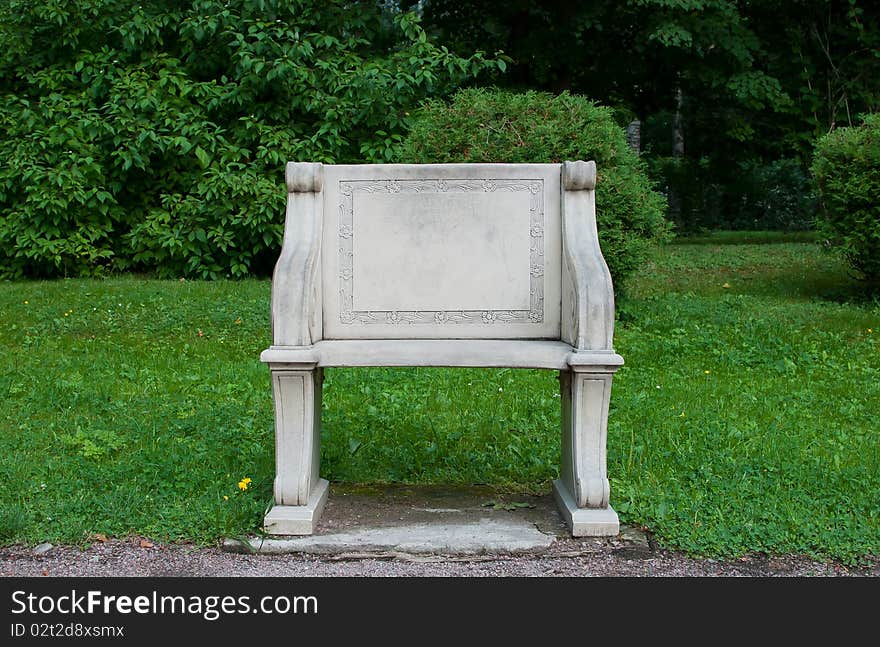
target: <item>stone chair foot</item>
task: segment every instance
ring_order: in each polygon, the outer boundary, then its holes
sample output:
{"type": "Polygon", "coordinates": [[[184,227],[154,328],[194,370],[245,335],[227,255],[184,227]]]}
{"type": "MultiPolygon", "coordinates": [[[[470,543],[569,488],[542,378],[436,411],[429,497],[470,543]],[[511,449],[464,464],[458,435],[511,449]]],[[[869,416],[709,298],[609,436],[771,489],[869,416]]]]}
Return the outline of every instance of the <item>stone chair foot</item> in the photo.
{"type": "Polygon", "coordinates": [[[287,505],[274,505],[264,519],[264,531],[270,535],[309,535],[313,534],[328,497],[329,483],[326,479],[319,479],[312,492],[306,505],[291,506],[287,505]]]}
{"type": "Polygon", "coordinates": [[[576,504],[566,485],[560,480],[555,480],[553,484],[554,496],[558,507],[566,523],[571,531],[573,537],[591,537],[616,536],[619,532],[619,519],[617,514],[610,505],[604,508],[579,508],[576,504]]]}

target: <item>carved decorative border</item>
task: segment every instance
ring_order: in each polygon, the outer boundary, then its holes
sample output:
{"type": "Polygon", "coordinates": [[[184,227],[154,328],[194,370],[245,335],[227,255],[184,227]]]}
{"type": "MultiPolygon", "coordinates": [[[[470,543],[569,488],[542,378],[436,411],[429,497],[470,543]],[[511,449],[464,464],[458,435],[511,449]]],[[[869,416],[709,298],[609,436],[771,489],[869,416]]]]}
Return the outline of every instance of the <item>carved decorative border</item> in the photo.
{"type": "Polygon", "coordinates": [[[338,233],[340,312],[340,323],[345,324],[452,324],[542,323],[544,315],[544,179],[441,180],[363,180],[339,182],[339,214],[338,233]],[[530,309],[524,310],[389,311],[354,311],[353,306],[353,197],[355,193],[386,193],[491,192],[495,191],[528,192],[530,213],[530,309]]]}

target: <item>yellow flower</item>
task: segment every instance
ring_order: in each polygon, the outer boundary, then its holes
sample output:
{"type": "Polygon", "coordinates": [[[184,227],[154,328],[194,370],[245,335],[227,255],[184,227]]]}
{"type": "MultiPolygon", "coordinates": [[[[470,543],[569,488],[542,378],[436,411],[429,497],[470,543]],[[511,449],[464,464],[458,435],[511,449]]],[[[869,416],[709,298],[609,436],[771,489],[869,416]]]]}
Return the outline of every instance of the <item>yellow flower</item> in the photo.
{"type": "Polygon", "coordinates": [[[24,300],[24,304],[27,305],[29,304],[29,301],[28,300],[24,300]]]}
{"type": "Polygon", "coordinates": [[[706,370],[705,369],[704,374],[708,374],[706,375],[710,374],[710,370],[706,370]]]}
{"type": "Polygon", "coordinates": [[[243,491],[247,490],[249,485],[252,481],[249,477],[245,477],[245,478],[238,482],[238,488],[242,491],[243,491]]]}
{"type": "Polygon", "coordinates": [[[224,495],[223,498],[224,501],[228,501],[229,497],[226,495],[224,495]]]}

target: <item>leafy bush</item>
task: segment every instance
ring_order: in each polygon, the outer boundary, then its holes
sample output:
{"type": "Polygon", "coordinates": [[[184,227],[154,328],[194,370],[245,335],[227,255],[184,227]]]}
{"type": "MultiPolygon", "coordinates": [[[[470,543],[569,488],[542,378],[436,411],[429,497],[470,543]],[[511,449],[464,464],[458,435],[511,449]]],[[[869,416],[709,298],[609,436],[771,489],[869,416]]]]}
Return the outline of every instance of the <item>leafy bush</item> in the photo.
{"type": "Polygon", "coordinates": [[[407,112],[426,96],[449,92],[459,83],[505,64],[478,54],[463,58],[431,43],[413,15],[370,0],[206,0],[142,2],[138,0],[71,0],[45,3],[26,0],[0,2],[0,190],[0,277],[84,275],[119,269],[151,270],[165,276],[236,277],[267,270],[277,256],[283,225],[283,164],[289,160],[334,162],[385,161],[406,128],[407,112]]]}
{"type": "Polygon", "coordinates": [[[861,125],[831,132],[818,140],[812,169],[819,191],[822,217],[818,227],[831,246],[842,253],[855,271],[875,288],[880,289],[880,114],[873,114],[866,117],[861,125]]]}
{"type": "Polygon", "coordinates": [[[610,109],[598,106],[585,98],[564,93],[557,96],[533,91],[519,93],[490,89],[466,89],[458,92],[448,104],[438,100],[428,100],[420,109],[398,154],[398,160],[407,163],[495,162],[518,163],[556,163],[566,160],[595,160],[597,164],[597,218],[602,249],[616,283],[621,287],[629,275],[644,262],[648,250],[652,245],[669,237],[669,227],[665,220],[663,196],[655,192],[639,160],[627,145],[623,129],[616,125],[610,109]]]}

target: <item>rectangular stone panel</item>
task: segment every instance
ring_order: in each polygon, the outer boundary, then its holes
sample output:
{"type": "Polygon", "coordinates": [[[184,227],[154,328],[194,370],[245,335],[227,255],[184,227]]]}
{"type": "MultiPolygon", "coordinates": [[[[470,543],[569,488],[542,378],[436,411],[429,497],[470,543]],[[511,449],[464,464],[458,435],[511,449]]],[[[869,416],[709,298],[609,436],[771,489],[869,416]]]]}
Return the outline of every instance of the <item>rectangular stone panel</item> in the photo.
{"type": "Polygon", "coordinates": [[[559,339],[561,251],[558,165],[497,165],[325,165],[322,261],[323,322],[325,339],[484,338],[559,339]]]}
{"type": "Polygon", "coordinates": [[[481,193],[448,191],[440,193],[359,193],[353,197],[352,284],[352,307],[354,311],[424,311],[511,310],[528,311],[530,307],[529,203],[531,195],[528,191],[481,193]]]}

